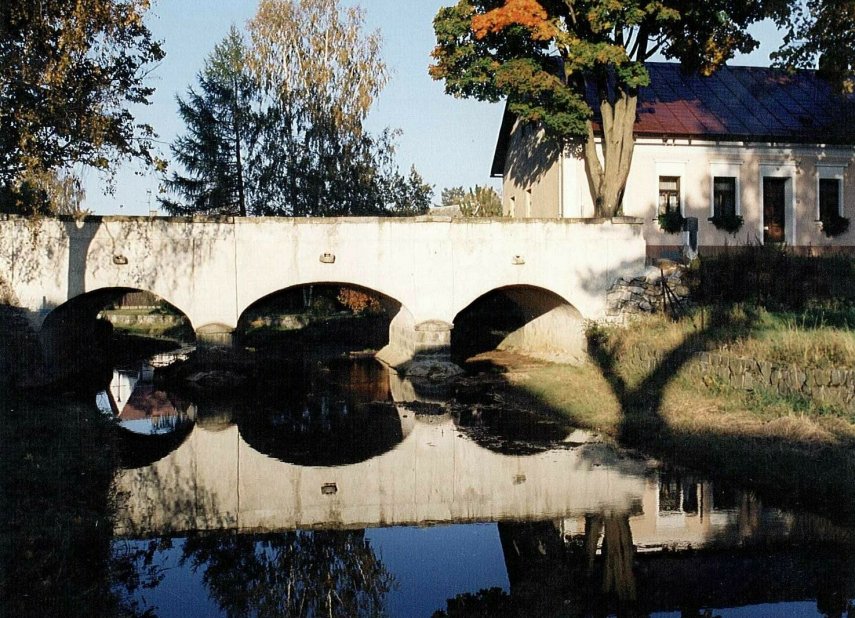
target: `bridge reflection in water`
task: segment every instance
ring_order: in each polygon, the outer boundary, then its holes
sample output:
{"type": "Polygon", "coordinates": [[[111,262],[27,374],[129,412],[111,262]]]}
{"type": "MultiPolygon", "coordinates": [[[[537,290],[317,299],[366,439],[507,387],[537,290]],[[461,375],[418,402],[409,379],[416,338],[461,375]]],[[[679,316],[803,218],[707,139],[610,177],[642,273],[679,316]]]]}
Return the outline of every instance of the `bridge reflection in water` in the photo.
{"type": "MultiPolygon", "coordinates": [[[[116,480],[116,487],[127,499],[116,525],[118,535],[141,535],[224,529],[266,531],[335,527],[352,528],[439,523],[561,518],[580,513],[605,510],[624,512],[639,508],[648,471],[642,462],[619,454],[581,432],[571,432],[551,449],[529,455],[508,455],[480,446],[457,425],[451,414],[421,414],[401,402],[393,407],[400,441],[393,444],[395,432],[385,423],[375,422],[371,436],[389,450],[349,465],[309,465],[303,454],[306,446],[297,444],[295,457],[300,464],[288,462],[290,444],[280,444],[267,456],[249,444],[272,444],[264,436],[290,437],[280,429],[286,421],[271,414],[265,431],[257,419],[243,420],[214,432],[197,426],[177,449],[149,466],[123,470],[116,480]]],[[[290,436],[295,442],[306,434],[294,431],[290,436]]],[[[375,414],[383,414],[382,407],[374,402],[375,414]]]]}
{"type": "MultiPolygon", "coordinates": [[[[179,536],[184,562],[204,571],[208,588],[211,574],[253,563],[252,572],[267,573],[263,582],[281,592],[297,584],[286,576],[286,568],[296,572],[305,596],[323,604],[313,574],[321,562],[326,573],[351,574],[330,584],[352,588],[372,601],[366,606],[342,606],[343,610],[384,607],[394,615],[428,615],[444,605],[519,615],[543,615],[615,612],[636,615],[657,611],[681,611],[684,616],[702,615],[701,609],[788,602],[779,612],[795,610],[842,616],[855,593],[855,532],[813,515],[766,507],[755,494],[673,471],[619,451],[589,435],[540,420],[528,426],[524,440],[495,421],[513,410],[443,409],[441,394],[429,395],[392,375],[379,389],[365,366],[354,372],[326,372],[326,379],[343,387],[336,397],[313,396],[292,407],[265,402],[229,410],[198,405],[192,430],[153,451],[159,460],[120,471],[115,484],[125,498],[115,526],[118,537],[179,536]],[[336,455],[327,443],[350,431],[376,438],[376,446],[336,455]],[[462,535],[456,523],[499,522],[493,534],[478,525],[462,535]],[[501,555],[506,576],[497,578],[480,560],[494,561],[501,555]],[[426,523],[431,525],[424,536],[410,533],[426,523]],[[481,549],[466,544],[466,538],[480,539],[481,549]],[[467,590],[468,576],[483,572],[467,590]],[[446,543],[441,549],[426,547],[427,542],[446,543]],[[405,552],[408,568],[399,568],[405,552]]],[[[243,590],[208,590],[220,600],[243,590]]],[[[266,603],[276,590],[268,589],[255,602],[266,603]]],[[[220,585],[243,580],[228,577],[220,585]]]]}

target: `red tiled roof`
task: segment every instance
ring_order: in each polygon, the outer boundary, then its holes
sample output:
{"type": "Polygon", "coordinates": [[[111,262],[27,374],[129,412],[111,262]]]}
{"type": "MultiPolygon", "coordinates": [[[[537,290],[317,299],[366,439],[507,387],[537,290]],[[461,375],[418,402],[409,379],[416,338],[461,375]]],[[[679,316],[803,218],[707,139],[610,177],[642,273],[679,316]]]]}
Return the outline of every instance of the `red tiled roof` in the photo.
{"type": "Polygon", "coordinates": [[[757,67],[725,66],[708,77],[683,73],[678,63],[647,63],[652,85],[640,90],[635,135],[640,136],[694,137],[710,139],[748,141],[778,141],[804,143],[855,143],[855,100],[836,94],[828,82],[817,76],[816,72],[804,70],[789,74],[776,69],[757,67]]]}
{"type": "MultiPolygon", "coordinates": [[[[636,137],[670,137],[699,138],[722,141],[768,141],[792,143],[835,144],[855,144],[855,97],[838,95],[828,82],[818,76],[815,71],[801,70],[791,74],[777,69],[761,67],[725,66],[708,77],[684,73],[678,63],[647,62],[651,85],[640,90],[635,131],[636,137]]],[[[499,136],[491,171],[493,176],[502,176],[514,117],[506,110],[499,136]]]]}

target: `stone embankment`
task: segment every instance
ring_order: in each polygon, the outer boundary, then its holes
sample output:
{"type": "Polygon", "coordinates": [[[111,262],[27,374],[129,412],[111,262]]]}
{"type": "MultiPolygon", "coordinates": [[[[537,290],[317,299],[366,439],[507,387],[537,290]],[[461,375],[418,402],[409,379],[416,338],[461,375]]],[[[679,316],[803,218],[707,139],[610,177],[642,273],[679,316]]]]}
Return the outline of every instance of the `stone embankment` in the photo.
{"type": "MultiPolygon", "coordinates": [[[[686,366],[689,376],[708,386],[727,386],[737,389],[763,391],[782,396],[795,396],[813,400],[818,403],[846,407],[855,405],[855,370],[846,368],[806,368],[795,365],[782,365],[759,360],[738,357],[717,352],[696,351],[686,366]]],[[[640,346],[635,346],[624,353],[629,355],[628,362],[650,371],[664,361],[662,353],[640,346]]],[[[674,367],[675,372],[680,367],[674,367]]]]}
{"type": "Polygon", "coordinates": [[[690,303],[690,289],[686,281],[686,267],[663,259],[658,265],[648,267],[642,274],[631,278],[618,278],[612,285],[607,294],[607,319],[611,322],[624,323],[633,316],[656,313],[665,310],[674,313],[687,309],[690,303]]]}

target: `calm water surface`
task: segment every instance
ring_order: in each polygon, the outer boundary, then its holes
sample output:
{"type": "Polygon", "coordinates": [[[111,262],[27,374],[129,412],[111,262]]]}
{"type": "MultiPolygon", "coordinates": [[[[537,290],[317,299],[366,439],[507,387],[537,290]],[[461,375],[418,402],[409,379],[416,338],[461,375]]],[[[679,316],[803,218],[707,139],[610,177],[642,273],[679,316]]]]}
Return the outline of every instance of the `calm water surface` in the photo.
{"type": "Polygon", "coordinates": [[[96,397],[98,408],[118,419],[123,464],[113,482],[120,498],[111,552],[132,567],[133,574],[115,587],[143,614],[162,616],[214,616],[363,615],[430,616],[439,611],[461,616],[840,616],[855,615],[855,530],[815,514],[780,510],[749,491],[679,471],[616,449],[593,435],[522,410],[509,409],[487,394],[433,392],[399,379],[371,360],[277,368],[251,389],[220,389],[217,396],[202,387],[177,394],[151,383],[151,367],[115,372],[111,385],[96,397]]]}

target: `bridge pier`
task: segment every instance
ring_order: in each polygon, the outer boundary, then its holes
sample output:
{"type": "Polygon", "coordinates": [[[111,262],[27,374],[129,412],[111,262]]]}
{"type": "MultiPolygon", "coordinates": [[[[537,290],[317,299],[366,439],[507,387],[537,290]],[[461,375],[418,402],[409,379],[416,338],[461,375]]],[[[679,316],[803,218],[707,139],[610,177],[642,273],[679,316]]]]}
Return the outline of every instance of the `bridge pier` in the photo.
{"type": "Polygon", "coordinates": [[[464,371],[451,360],[451,333],[453,325],[442,320],[428,320],[416,324],[411,313],[403,306],[390,324],[389,344],[379,351],[376,357],[399,373],[411,378],[437,380],[443,380],[460,374],[464,371]]]}
{"type": "Polygon", "coordinates": [[[235,328],[224,324],[216,323],[200,326],[195,332],[197,348],[207,349],[214,348],[229,349],[233,348],[235,341],[235,328]]]}

